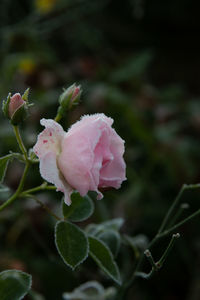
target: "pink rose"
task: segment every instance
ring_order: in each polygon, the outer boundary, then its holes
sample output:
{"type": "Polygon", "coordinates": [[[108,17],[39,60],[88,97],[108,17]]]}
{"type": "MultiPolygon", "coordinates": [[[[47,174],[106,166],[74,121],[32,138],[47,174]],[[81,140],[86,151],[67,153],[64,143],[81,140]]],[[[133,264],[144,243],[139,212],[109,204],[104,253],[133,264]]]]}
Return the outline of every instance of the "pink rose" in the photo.
{"type": "Polygon", "coordinates": [[[112,127],[113,120],[103,114],[85,115],[81,120],[76,122],[66,133],[59,124],[52,120],[41,119],[41,125],[47,127],[39,134],[37,142],[33,149],[35,153],[40,159],[40,172],[42,177],[56,186],[58,191],[63,191],[65,198],[65,203],[69,205],[71,204],[70,196],[74,188],[83,196],[87,194],[89,190],[98,192],[97,198],[101,199],[103,196],[99,189],[109,187],[120,188],[122,182],[126,180],[125,173],[126,166],[123,158],[124,150],[124,142],[112,127]]]}

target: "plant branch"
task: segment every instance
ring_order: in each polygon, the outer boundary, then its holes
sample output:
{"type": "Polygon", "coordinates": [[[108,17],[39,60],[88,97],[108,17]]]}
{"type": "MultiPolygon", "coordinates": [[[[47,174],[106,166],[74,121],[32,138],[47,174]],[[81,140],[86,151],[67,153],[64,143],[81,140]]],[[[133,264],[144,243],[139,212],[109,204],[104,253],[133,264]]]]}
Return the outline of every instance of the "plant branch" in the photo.
{"type": "MultiPolygon", "coordinates": [[[[150,243],[149,244],[147,248],[150,250],[154,245],[156,243],[162,238],[167,236],[171,233],[172,233],[181,226],[195,217],[199,215],[200,215],[200,209],[195,212],[188,217],[178,223],[172,227],[164,231],[163,230],[166,226],[168,222],[179,202],[182,195],[185,190],[194,189],[200,188],[200,184],[199,183],[197,184],[189,184],[191,185],[184,184],[168,211],[157,233],[150,243]]],[[[145,253],[142,253],[134,270],[130,278],[121,288],[118,293],[118,299],[123,299],[128,290],[133,283],[136,277],[140,277],[148,279],[149,278],[153,275],[153,271],[151,269],[151,272],[147,274],[143,272],[139,272],[139,270],[142,265],[144,258],[145,253]]],[[[173,244],[178,235],[175,235],[175,238],[173,237],[168,247],[174,246],[173,245],[173,244]]],[[[167,248],[161,261],[162,263],[165,256],[166,255],[168,255],[168,248],[167,248]]]]}
{"type": "Polygon", "coordinates": [[[167,248],[158,262],[156,263],[157,269],[160,269],[165,261],[169,253],[174,245],[175,241],[180,237],[180,234],[178,233],[174,234],[173,234],[169,244],[167,248]]]}
{"type": "Polygon", "coordinates": [[[168,221],[172,215],[176,207],[179,202],[182,195],[185,190],[200,188],[200,184],[199,183],[197,184],[192,184],[190,185],[184,184],[178,194],[168,211],[162,222],[160,227],[158,231],[158,234],[160,234],[166,226],[168,221]]]}
{"type": "Polygon", "coordinates": [[[17,126],[13,126],[14,131],[19,147],[21,151],[24,155],[26,162],[28,162],[28,156],[27,151],[24,145],[19,131],[19,127],[17,126]]]}
{"type": "Polygon", "coordinates": [[[22,197],[26,196],[26,194],[31,194],[39,191],[46,190],[56,190],[56,187],[52,185],[48,185],[47,182],[42,183],[41,185],[34,188],[23,191],[21,194],[22,197]]]}
{"type": "Polygon", "coordinates": [[[144,252],[144,254],[150,263],[152,267],[152,270],[157,270],[158,268],[156,263],[155,262],[149,249],[146,249],[144,252]]]}
{"type": "Polygon", "coordinates": [[[184,224],[197,216],[200,215],[200,209],[198,209],[198,210],[183,220],[178,223],[172,227],[166,230],[160,234],[157,235],[158,240],[159,239],[168,235],[173,232],[173,231],[177,229],[184,224]]]}
{"type": "Polygon", "coordinates": [[[180,217],[183,213],[183,212],[189,208],[190,207],[188,203],[182,203],[178,209],[176,213],[169,224],[169,228],[170,228],[175,224],[178,219],[180,219],[180,217]]]}

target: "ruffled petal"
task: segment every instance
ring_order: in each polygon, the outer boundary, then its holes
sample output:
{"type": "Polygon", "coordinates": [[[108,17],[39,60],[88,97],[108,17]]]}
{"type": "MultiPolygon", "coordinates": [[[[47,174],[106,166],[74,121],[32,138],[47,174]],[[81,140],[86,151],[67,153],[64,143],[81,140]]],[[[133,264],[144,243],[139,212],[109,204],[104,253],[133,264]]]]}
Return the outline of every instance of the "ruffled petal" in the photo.
{"type": "Polygon", "coordinates": [[[85,126],[81,127],[74,132],[69,131],[65,136],[62,143],[62,150],[60,155],[58,158],[58,166],[66,180],[69,184],[79,192],[82,196],[86,195],[89,190],[96,190],[97,188],[96,179],[94,179],[91,170],[93,166],[94,158],[94,149],[100,137],[101,132],[96,125],[93,122],[86,127],[85,126]]]}
{"type": "Polygon", "coordinates": [[[62,175],[59,170],[57,166],[56,158],[56,154],[53,152],[48,152],[47,154],[43,156],[40,160],[40,172],[42,177],[49,182],[53,184],[57,187],[57,191],[60,191],[64,193],[64,200],[67,205],[71,205],[71,201],[70,197],[72,192],[73,191],[71,186],[62,178],[62,175]]]}
{"type": "Polygon", "coordinates": [[[53,184],[57,187],[57,191],[60,191],[64,193],[64,200],[67,205],[71,204],[70,196],[72,192],[72,188],[64,179],[58,168],[57,163],[57,158],[60,153],[61,149],[61,142],[63,137],[65,133],[62,127],[58,123],[53,120],[42,119],[40,122],[45,128],[38,136],[37,142],[33,149],[35,153],[40,159],[40,172],[42,177],[49,182],[53,184]]]}
{"type": "Polygon", "coordinates": [[[45,128],[38,136],[37,142],[33,148],[33,150],[38,157],[40,158],[45,155],[49,152],[53,152],[57,155],[60,153],[61,149],[61,141],[65,133],[63,129],[58,123],[53,120],[47,119],[42,119],[40,122],[45,128]]]}
{"type": "Polygon", "coordinates": [[[105,165],[104,163],[100,172],[100,181],[99,186],[101,187],[105,187],[109,186],[118,189],[123,181],[126,180],[125,172],[126,168],[126,165],[123,158],[124,150],[124,142],[115,131],[115,130],[111,128],[110,137],[110,147],[109,145],[110,152],[114,159],[110,159],[105,165]]]}
{"type": "Polygon", "coordinates": [[[73,134],[77,131],[75,130],[79,130],[85,127],[87,130],[87,126],[91,126],[90,125],[95,123],[96,121],[97,123],[101,122],[101,124],[104,128],[107,124],[110,127],[113,123],[113,119],[109,117],[102,113],[95,113],[97,114],[90,115],[86,115],[82,116],[82,118],[70,127],[68,131],[68,134],[73,134]]]}

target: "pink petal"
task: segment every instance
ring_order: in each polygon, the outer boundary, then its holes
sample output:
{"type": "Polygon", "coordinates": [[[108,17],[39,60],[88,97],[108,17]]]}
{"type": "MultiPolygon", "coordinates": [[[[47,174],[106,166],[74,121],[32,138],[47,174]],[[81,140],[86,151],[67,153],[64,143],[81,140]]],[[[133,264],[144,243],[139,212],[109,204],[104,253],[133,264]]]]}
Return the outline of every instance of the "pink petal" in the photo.
{"type": "Polygon", "coordinates": [[[10,99],[10,101],[8,109],[9,113],[8,112],[10,119],[14,114],[21,106],[25,104],[25,102],[22,98],[20,94],[21,93],[15,93],[10,99]]]}
{"type": "Polygon", "coordinates": [[[67,205],[71,205],[71,201],[70,196],[73,190],[72,190],[71,186],[66,183],[66,182],[62,177],[62,175],[59,170],[57,166],[56,158],[56,154],[53,152],[48,152],[47,154],[43,156],[40,160],[40,172],[42,177],[49,182],[53,184],[57,187],[57,191],[60,191],[64,193],[64,200],[67,205]]]}
{"type": "MultiPolygon", "coordinates": [[[[75,131],[80,129],[81,128],[89,126],[95,122],[96,121],[102,121],[102,123],[100,124],[105,124],[111,126],[113,123],[113,119],[109,117],[105,116],[106,115],[102,113],[98,113],[96,114],[90,115],[86,115],[82,116],[82,118],[74,124],[73,124],[70,129],[69,127],[68,134],[73,134],[75,131]]],[[[106,125],[102,125],[104,126],[106,125]]]]}
{"type": "Polygon", "coordinates": [[[102,156],[95,157],[94,150],[101,136],[101,129],[100,127],[104,126],[105,121],[97,120],[97,118],[92,118],[92,122],[87,122],[81,123],[77,122],[67,133],[63,141],[62,146],[62,151],[58,159],[58,165],[62,173],[69,184],[75,188],[82,196],[86,195],[89,190],[98,191],[97,187],[99,183],[99,171],[102,165],[102,156]],[[79,127],[76,125],[79,123],[79,127]]]}
{"type": "Polygon", "coordinates": [[[119,188],[121,185],[122,181],[126,180],[125,172],[126,166],[123,158],[124,150],[124,142],[115,131],[115,130],[111,128],[110,139],[110,152],[112,153],[113,159],[109,161],[106,161],[106,163],[103,162],[103,165],[100,174],[100,181],[99,186],[102,187],[110,186],[115,188],[119,188]]]}
{"type": "Polygon", "coordinates": [[[62,127],[56,122],[53,120],[43,119],[40,121],[41,125],[42,125],[46,127],[38,136],[37,142],[33,149],[36,155],[40,158],[44,155],[45,155],[49,152],[53,152],[57,155],[60,153],[61,149],[61,142],[63,137],[65,133],[62,127]]]}

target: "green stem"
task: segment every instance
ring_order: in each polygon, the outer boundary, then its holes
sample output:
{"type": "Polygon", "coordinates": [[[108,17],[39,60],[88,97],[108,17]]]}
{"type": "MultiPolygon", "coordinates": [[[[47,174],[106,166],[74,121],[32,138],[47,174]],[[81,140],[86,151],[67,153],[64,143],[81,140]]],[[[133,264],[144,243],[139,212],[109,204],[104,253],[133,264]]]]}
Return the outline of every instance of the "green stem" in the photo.
{"type": "Polygon", "coordinates": [[[173,247],[176,240],[177,239],[180,237],[180,234],[178,233],[174,234],[173,234],[169,244],[167,248],[164,253],[160,259],[156,264],[157,268],[161,268],[167,257],[172,248],[173,247]]]}
{"type": "Polygon", "coordinates": [[[168,221],[172,215],[178,203],[179,202],[182,195],[185,190],[192,189],[200,188],[200,184],[199,183],[197,184],[189,184],[191,185],[184,184],[178,194],[168,211],[162,222],[160,227],[158,231],[158,234],[160,234],[166,226],[168,221]]]}
{"type": "Polygon", "coordinates": [[[28,162],[28,156],[27,151],[24,145],[19,131],[19,127],[17,126],[13,126],[14,131],[18,144],[20,149],[24,155],[26,161],[28,162]]]}
{"type": "Polygon", "coordinates": [[[28,197],[33,199],[38,203],[39,203],[41,207],[45,210],[52,216],[59,221],[63,220],[62,219],[56,215],[56,214],[52,212],[50,208],[48,207],[35,196],[30,194],[27,194],[23,197],[28,197]]]}
{"type": "Polygon", "coordinates": [[[135,275],[136,277],[140,277],[144,279],[150,279],[154,274],[156,272],[163,266],[163,262],[164,263],[176,240],[176,239],[180,237],[180,235],[178,232],[177,234],[173,234],[171,239],[167,247],[159,261],[155,263],[155,262],[151,254],[151,253],[148,248],[144,253],[145,257],[146,256],[150,263],[152,267],[151,271],[148,273],[140,272],[136,272],[135,275]]]}
{"type": "Polygon", "coordinates": [[[140,272],[136,272],[136,277],[139,277],[145,279],[150,279],[153,275],[155,271],[153,269],[148,273],[140,272]]]}
{"type": "Polygon", "coordinates": [[[162,232],[171,216],[179,201],[183,193],[186,188],[186,185],[184,184],[178,194],[168,211],[164,218],[158,231],[158,234],[162,232]]]}
{"type": "Polygon", "coordinates": [[[157,266],[155,262],[149,249],[146,249],[144,252],[144,254],[148,260],[152,267],[152,269],[155,269],[156,271],[157,267],[157,266]]]}
{"type": "Polygon", "coordinates": [[[198,210],[183,220],[178,223],[172,227],[157,235],[157,239],[158,237],[159,239],[164,237],[171,233],[178,228],[187,222],[199,215],[200,215],[200,209],[198,209],[198,210]]]}
{"type": "Polygon", "coordinates": [[[0,206],[0,211],[1,211],[8,206],[19,196],[21,191],[22,191],[24,185],[25,179],[27,175],[28,170],[30,165],[27,161],[25,167],[24,172],[21,179],[18,187],[14,194],[6,201],[1,205],[0,206]]]}
{"type": "Polygon", "coordinates": [[[41,185],[34,188],[23,191],[21,194],[22,197],[27,196],[25,195],[30,194],[43,190],[56,190],[56,187],[52,185],[47,185],[47,182],[42,183],[41,185]]]}
{"type": "MultiPolygon", "coordinates": [[[[198,210],[194,213],[177,224],[167,230],[166,229],[163,233],[163,230],[167,224],[168,221],[172,214],[173,214],[174,210],[178,204],[183,193],[186,189],[193,189],[200,188],[200,184],[196,184],[189,184],[191,185],[184,184],[181,189],[168,211],[157,233],[150,243],[147,248],[150,250],[153,246],[156,243],[162,238],[168,235],[181,226],[195,217],[199,215],[200,215],[200,209],[198,210]]],[[[142,253],[134,270],[130,278],[121,288],[118,293],[118,299],[123,299],[123,298],[134,281],[137,276],[148,278],[152,277],[152,271],[148,274],[144,275],[146,273],[140,272],[139,271],[139,270],[142,265],[144,258],[144,253],[142,253]]]]}
{"type": "Polygon", "coordinates": [[[172,219],[169,224],[169,228],[171,228],[175,223],[176,225],[176,221],[180,219],[180,217],[183,213],[183,212],[189,208],[189,204],[187,203],[182,203],[178,209],[176,213],[172,219]]]}
{"type": "Polygon", "coordinates": [[[61,120],[62,116],[62,115],[58,113],[54,119],[54,121],[59,122],[61,120]]]}

